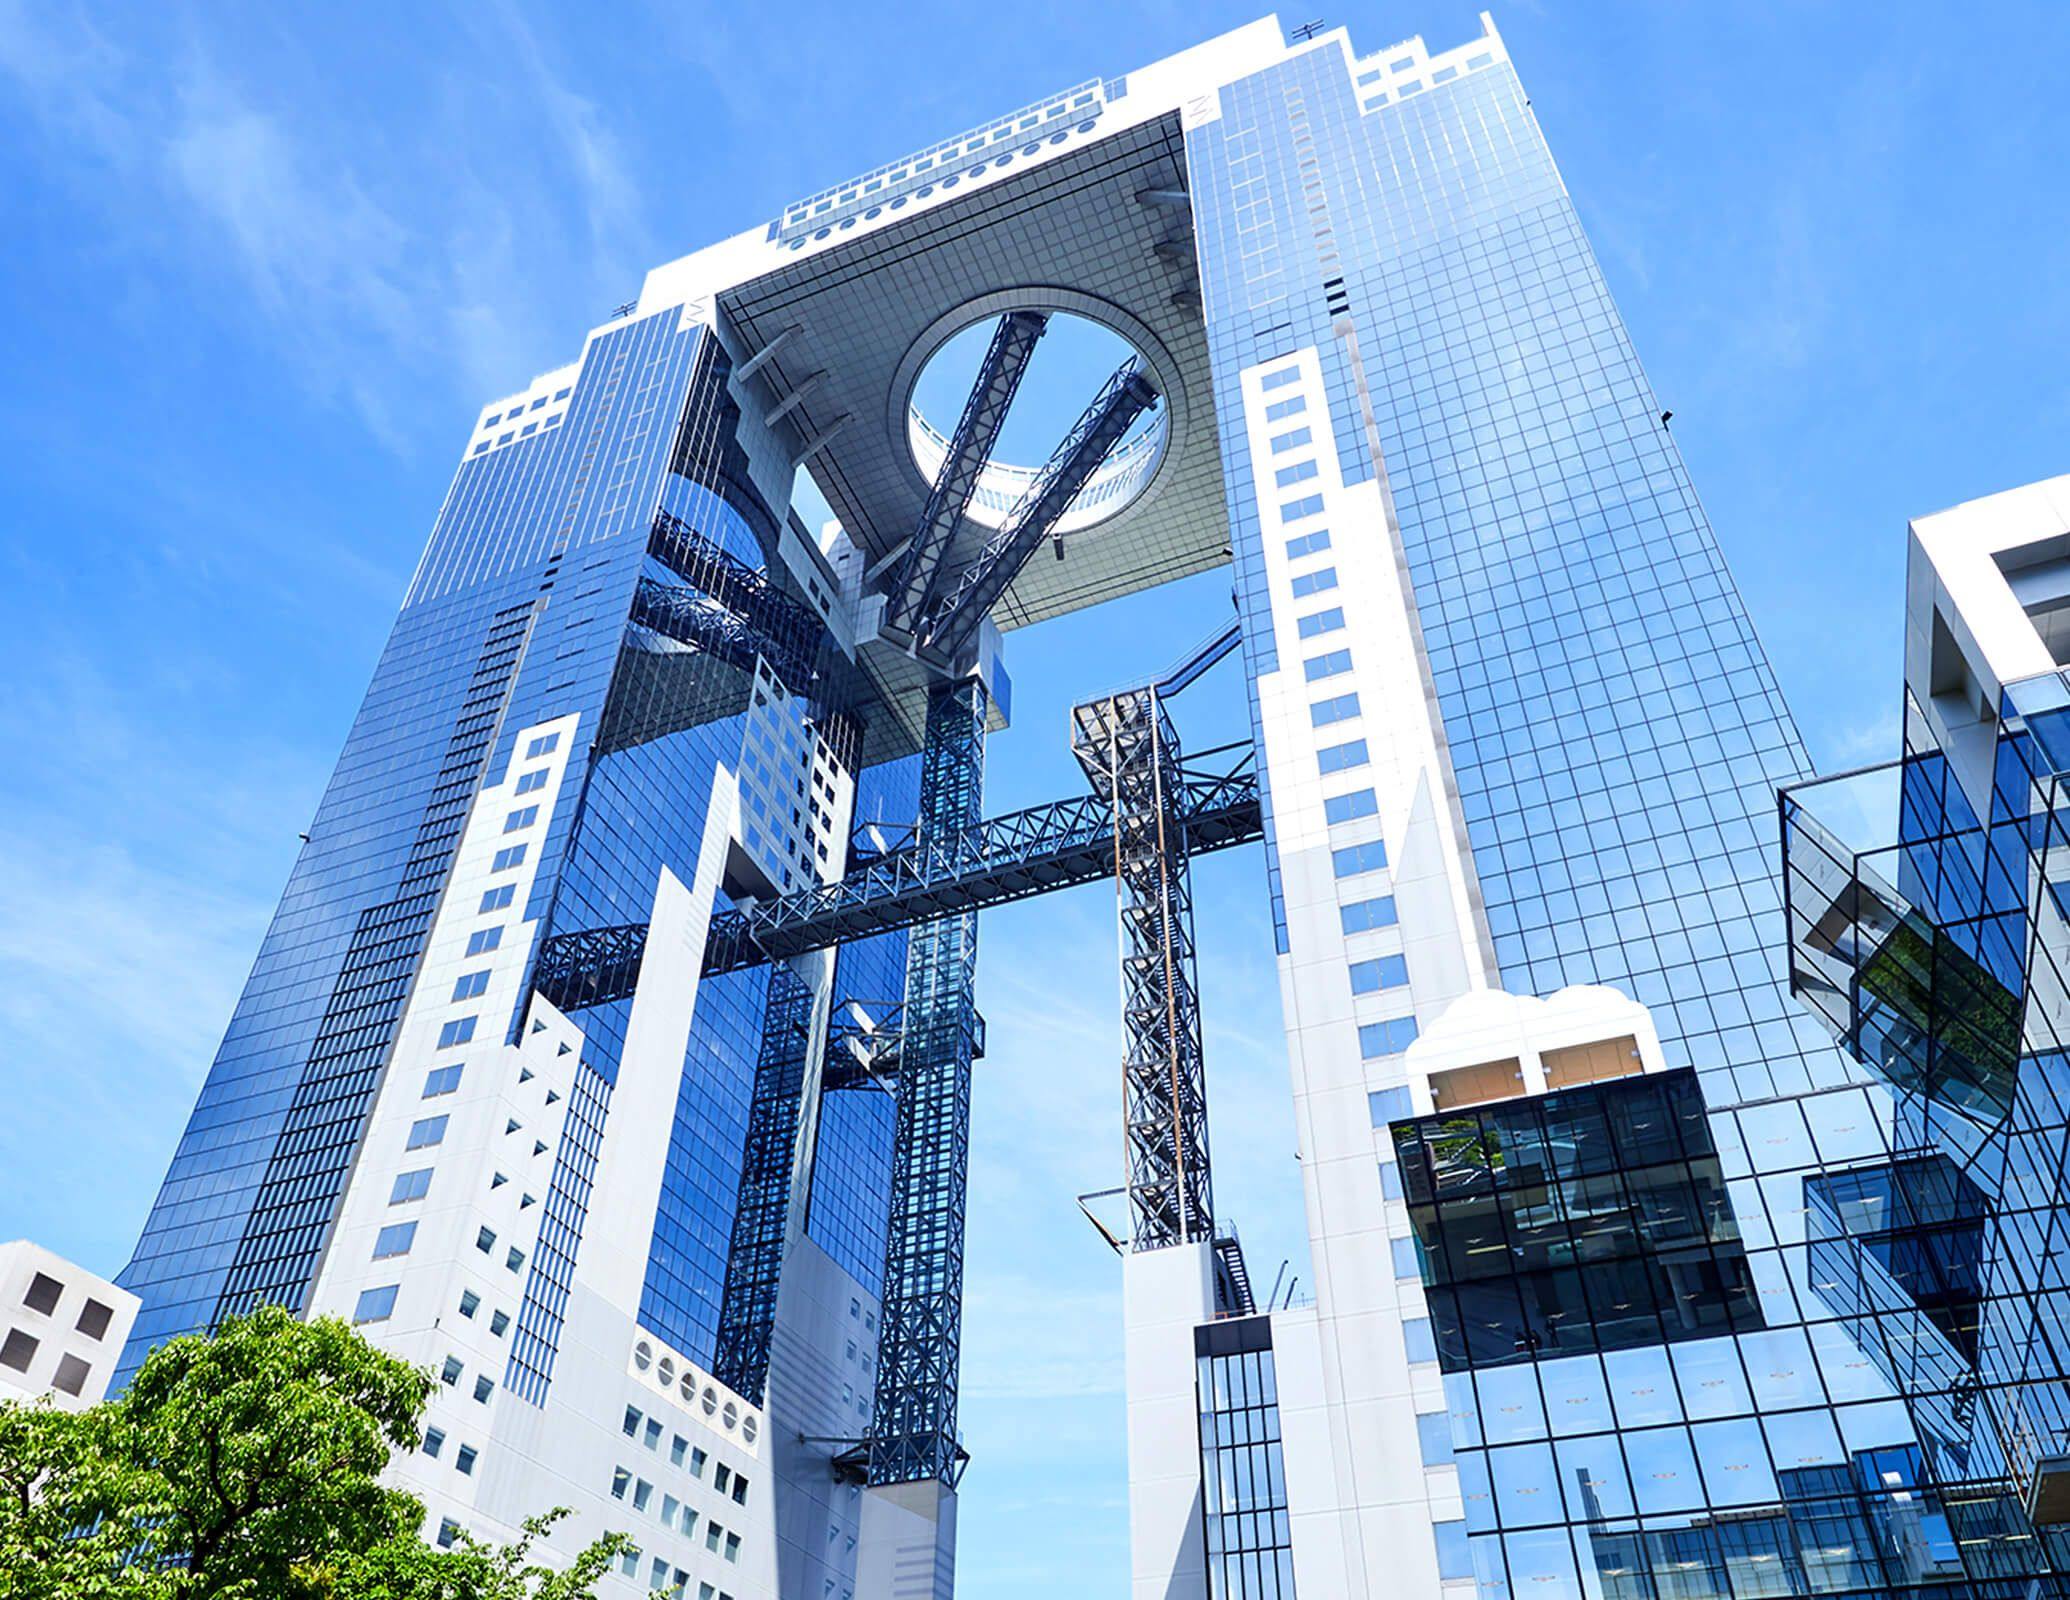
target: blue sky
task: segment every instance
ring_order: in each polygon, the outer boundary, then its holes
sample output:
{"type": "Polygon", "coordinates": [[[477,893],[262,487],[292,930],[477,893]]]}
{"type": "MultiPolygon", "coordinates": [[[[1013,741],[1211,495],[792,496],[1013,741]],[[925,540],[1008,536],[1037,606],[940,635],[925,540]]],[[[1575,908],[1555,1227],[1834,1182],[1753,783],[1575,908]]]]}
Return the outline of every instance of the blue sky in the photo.
{"type": "MultiPolygon", "coordinates": [[[[581,332],[636,291],[644,267],[766,219],[792,198],[1082,78],[1127,70],[1255,14],[1230,4],[969,5],[385,4],[327,8],[0,0],[0,480],[0,741],[12,776],[0,792],[0,1016],[8,1113],[0,1122],[0,1236],[29,1235],[107,1271],[123,1262],[382,640],[478,403],[575,354],[581,332]]],[[[1791,701],[1821,763],[1847,766],[1887,754],[1895,738],[1904,519],[2069,466],[2070,238],[2059,91],[2070,21],[2062,6],[1531,4],[1495,11],[1791,701]]],[[[993,1045],[977,1090],[966,1374],[963,1570],[970,1593],[1121,1595],[1125,1541],[1114,1269],[1070,1199],[1118,1178],[1112,899],[1091,889],[991,915],[979,994],[993,1045]]],[[[1198,867],[1219,1193],[1267,1280],[1301,1234],[1259,862],[1241,851],[1198,867]]],[[[993,745],[991,794],[1001,808],[1073,789],[1061,711],[1074,695],[1164,664],[1223,612],[1227,581],[1214,574],[1013,640],[1021,725],[993,745]]],[[[1477,28],[1471,3],[1324,10],[1366,50],[1416,31],[1443,48],[1477,28]]],[[[1196,745],[1240,728],[1232,684],[1208,680],[1186,707],[1196,745]]]]}

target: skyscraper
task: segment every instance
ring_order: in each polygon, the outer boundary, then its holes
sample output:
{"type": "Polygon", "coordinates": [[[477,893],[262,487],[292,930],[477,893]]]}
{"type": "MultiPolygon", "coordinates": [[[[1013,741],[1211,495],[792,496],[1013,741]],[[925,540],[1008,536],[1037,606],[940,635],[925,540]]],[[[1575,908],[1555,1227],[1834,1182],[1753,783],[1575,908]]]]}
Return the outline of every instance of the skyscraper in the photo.
{"type": "Polygon", "coordinates": [[[569,364],[486,406],[125,1282],[144,1302],[127,1356],[262,1299],[344,1316],[441,1376],[421,1450],[396,1470],[430,1505],[429,1535],[501,1531],[548,1503],[577,1509],[566,1537],[631,1530],[624,1584],[722,1597],[948,1594],[963,1456],[956,1416],[978,919],[985,906],[1080,883],[1118,884],[1129,1497],[1135,1596],[1668,1595],[2010,1591],[2050,1558],[2019,1493],[2059,1441],[1992,1455],[1978,1443],[1977,1353],[1995,1351],[2008,1389],[2057,1381],[2052,1357],[1978,1331],[1976,1286],[1994,1193],[1976,1143],[1928,1145],[1908,1118],[1946,1073],[1931,1052],[1911,1079],[1792,999],[1775,854],[1777,792],[1809,765],[1499,36],[1431,54],[1420,39],[1361,55],[1347,33],[1257,23],[1125,76],[1092,80],[792,204],[765,226],[660,267],[569,364]],[[1313,1260],[1313,1303],[1262,1307],[1215,1204],[1187,866],[1193,853],[1263,841],[1313,1260]],[[1072,712],[1087,792],[1001,816],[984,806],[984,743],[1011,719],[1010,632],[1227,561],[1237,603],[1188,662],[1072,712]],[[1093,324],[1127,354],[1043,464],[1001,460],[999,435],[1032,359],[1069,319],[1093,324]],[[1183,690],[1233,652],[1247,675],[1254,739],[1237,758],[1185,754],[1183,690]],[[915,397],[959,349],[968,399],[935,417],[915,397]],[[805,472],[839,519],[813,530],[792,505],[805,472]]]}

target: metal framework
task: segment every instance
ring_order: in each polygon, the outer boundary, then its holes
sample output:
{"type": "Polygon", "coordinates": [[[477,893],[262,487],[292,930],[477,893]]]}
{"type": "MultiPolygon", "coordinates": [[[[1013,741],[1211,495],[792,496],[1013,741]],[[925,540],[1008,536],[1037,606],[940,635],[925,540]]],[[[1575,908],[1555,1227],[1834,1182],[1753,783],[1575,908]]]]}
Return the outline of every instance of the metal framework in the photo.
{"type": "Polygon", "coordinates": [[[1183,782],[1178,739],[1155,684],[1081,704],[1073,711],[1073,750],[1092,785],[1110,807],[1112,870],[1117,886],[1121,943],[1124,1121],[1131,1250],[1141,1251],[1214,1238],[1204,1071],[1190,879],[1182,816],[1183,782]]]}
{"type": "Polygon", "coordinates": [[[650,532],[649,552],[684,579],[687,589],[643,579],[637,589],[631,621],[751,666],[749,651],[761,654],[790,689],[803,693],[816,675],[824,625],[808,605],[782,590],[766,572],[742,562],[680,518],[666,511],[657,513],[650,532]]]}
{"type": "MultiPolygon", "coordinates": [[[[888,1007],[881,1019],[867,1025],[838,1017],[829,1025],[822,1079],[822,1089],[831,1092],[860,1088],[892,1089],[897,1083],[902,1063],[904,1005],[900,1004],[888,1007]]],[[[981,1014],[973,1014],[972,1061],[983,1059],[985,1052],[985,1023],[981,1014]]]]}
{"type": "Polygon", "coordinates": [[[1005,421],[1014,396],[1049,319],[1045,312],[1015,311],[1000,318],[934,484],[888,594],[883,623],[888,631],[906,633],[937,593],[945,559],[1005,421]]]}
{"type": "Polygon", "coordinates": [[[1067,510],[1080,490],[1141,414],[1159,402],[1159,392],[1135,356],[1114,373],[1018,501],[973,564],[961,574],[954,588],[928,606],[915,630],[915,653],[946,669],[955,660],[990,609],[1067,510]]]}
{"type": "Polygon", "coordinates": [[[814,995],[813,987],[789,967],[779,964],[771,974],[748,1122],[713,1364],[714,1375],[755,1406],[763,1403],[797,1160],[798,1133],[810,1052],[814,995]]]}
{"type": "MultiPolygon", "coordinates": [[[[972,828],[923,840],[911,830],[894,833],[880,853],[863,856],[844,878],[712,917],[704,959],[705,975],[736,971],[859,938],[1113,876],[1115,844],[1111,796],[1087,794],[989,818],[972,828]]],[[[1180,768],[1172,794],[1176,844],[1190,857],[1240,845],[1263,837],[1259,785],[1248,745],[1211,750],[1180,768]]],[[[634,991],[645,946],[647,925],[630,924],[556,934],[543,941],[533,977],[536,989],[564,1012],[628,997],[634,991]]]]}
{"type": "MultiPolygon", "coordinates": [[[[868,1466],[870,1483],[956,1482],[962,1467],[956,1432],[971,1071],[976,1035],[974,988],[977,924],[976,910],[965,910],[921,924],[909,941],[878,1364],[868,1466]]],[[[981,684],[973,678],[931,690],[922,765],[919,829],[923,846],[939,836],[961,836],[982,822],[983,740],[987,696],[981,684]]]]}

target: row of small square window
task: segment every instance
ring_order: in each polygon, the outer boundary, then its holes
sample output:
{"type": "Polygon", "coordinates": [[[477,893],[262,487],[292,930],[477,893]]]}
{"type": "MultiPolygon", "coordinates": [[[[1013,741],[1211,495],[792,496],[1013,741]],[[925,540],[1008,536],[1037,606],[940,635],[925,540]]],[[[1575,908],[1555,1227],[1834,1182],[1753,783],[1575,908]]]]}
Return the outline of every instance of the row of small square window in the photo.
{"type": "MultiPolygon", "coordinates": [[[[549,397],[542,395],[533,400],[528,407],[521,403],[514,407],[507,413],[499,413],[488,416],[481,425],[485,428],[493,426],[504,419],[506,415],[513,420],[526,411],[537,411],[549,403],[549,397]]],[[[555,402],[568,398],[572,388],[563,388],[550,397],[555,402]]]]}
{"type": "MultiPolygon", "coordinates": [[[[35,1336],[20,1328],[9,1328],[4,1341],[0,1341],[0,1365],[21,1372],[28,1370],[41,1344],[35,1336]]],[[[61,1356],[53,1380],[54,1387],[74,1396],[81,1395],[90,1372],[90,1364],[78,1356],[67,1353],[61,1356]]]]}
{"type": "MultiPolygon", "coordinates": [[[[35,1272],[25,1291],[22,1303],[28,1310],[48,1317],[58,1309],[65,1288],[59,1280],[41,1272],[35,1272]]],[[[112,1308],[95,1299],[87,1298],[75,1323],[76,1330],[97,1342],[104,1337],[112,1319],[112,1308]]]]}
{"type": "MultiPolygon", "coordinates": [[[[560,423],[564,414],[557,413],[538,422],[527,423],[521,428],[505,432],[492,442],[498,446],[510,443],[513,439],[529,437],[543,429],[550,430],[560,423]]],[[[492,441],[484,439],[475,445],[472,454],[479,457],[491,448],[492,441]]]]}
{"type": "MultiPolygon", "coordinates": [[[[680,1568],[674,1568],[672,1578],[670,1564],[664,1556],[654,1556],[650,1567],[647,1587],[650,1593],[664,1593],[671,1600],[686,1600],[689,1575],[680,1568]]],[[[637,1581],[642,1555],[641,1549],[634,1545],[620,1554],[620,1570],[624,1575],[637,1581]]],[[[733,1600],[731,1594],[706,1581],[699,1581],[698,1600],[733,1600]]]]}

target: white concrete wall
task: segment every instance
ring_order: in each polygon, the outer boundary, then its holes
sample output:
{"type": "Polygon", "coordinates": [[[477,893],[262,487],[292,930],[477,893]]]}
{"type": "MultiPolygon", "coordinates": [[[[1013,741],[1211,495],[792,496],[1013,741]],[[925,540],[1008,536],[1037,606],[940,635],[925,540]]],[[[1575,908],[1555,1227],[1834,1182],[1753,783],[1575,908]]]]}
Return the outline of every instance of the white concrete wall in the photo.
{"type": "Polygon", "coordinates": [[[30,1240],[0,1243],[0,1400],[32,1401],[47,1396],[59,1408],[78,1411],[102,1399],[139,1307],[138,1297],[30,1240]]]}

